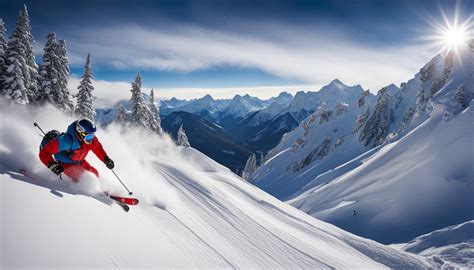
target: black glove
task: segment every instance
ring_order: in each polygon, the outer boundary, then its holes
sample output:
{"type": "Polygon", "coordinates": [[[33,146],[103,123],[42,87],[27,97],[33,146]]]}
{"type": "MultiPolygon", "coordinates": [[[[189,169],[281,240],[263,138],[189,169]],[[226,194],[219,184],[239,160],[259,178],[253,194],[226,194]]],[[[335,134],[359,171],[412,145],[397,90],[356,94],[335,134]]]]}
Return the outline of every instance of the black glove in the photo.
{"type": "Polygon", "coordinates": [[[51,161],[53,162],[49,163],[48,167],[54,174],[59,175],[64,172],[64,168],[61,164],[56,161],[51,161]]]}
{"type": "Polygon", "coordinates": [[[105,164],[108,169],[113,169],[114,167],[114,161],[107,156],[105,156],[104,161],[105,164]]]}

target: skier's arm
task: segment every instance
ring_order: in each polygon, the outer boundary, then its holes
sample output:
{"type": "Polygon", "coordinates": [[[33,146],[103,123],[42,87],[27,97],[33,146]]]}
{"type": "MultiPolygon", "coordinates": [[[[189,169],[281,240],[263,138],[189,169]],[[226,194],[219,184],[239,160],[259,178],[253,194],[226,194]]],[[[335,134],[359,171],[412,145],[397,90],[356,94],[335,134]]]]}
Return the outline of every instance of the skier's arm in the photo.
{"type": "Polygon", "coordinates": [[[67,151],[71,149],[72,141],[71,137],[66,135],[62,135],[54,139],[49,142],[40,150],[39,157],[43,164],[44,164],[49,167],[50,163],[54,161],[55,161],[53,155],[59,152],[63,151],[67,151]]]}
{"type": "Polygon", "coordinates": [[[92,144],[92,150],[95,155],[102,161],[104,162],[105,158],[106,158],[107,154],[103,148],[102,144],[100,142],[97,137],[94,137],[92,144]]]}
{"type": "Polygon", "coordinates": [[[106,153],[97,137],[94,137],[93,142],[93,146],[92,150],[101,161],[103,161],[107,168],[112,169],[114,168],[114,163],[112,159],[110,159],[106,153]]]}
{"type": "Polygon", "coordinates": [[[47,166],[52,162],[54,161],[53,155],[59,152],[59,144],[57,139],[53,139],[55,140],[52,140],[48,143],[40,150],[39,155],[41,162],[47,166]]]}

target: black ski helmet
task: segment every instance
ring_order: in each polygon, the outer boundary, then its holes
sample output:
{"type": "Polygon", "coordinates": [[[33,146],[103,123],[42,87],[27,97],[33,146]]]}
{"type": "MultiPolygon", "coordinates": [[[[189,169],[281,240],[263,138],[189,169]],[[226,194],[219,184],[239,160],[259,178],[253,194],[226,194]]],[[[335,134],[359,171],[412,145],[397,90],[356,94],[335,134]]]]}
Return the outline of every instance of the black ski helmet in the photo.
{"type": "Polygon", "coordinates": [[[88,144],[92,142],[92,141],[95,136],[96,129],[96,125],[90,120],[86,118],[79,120],[76,123],[76,131],[79,136],[84,142],[88,144]]]}

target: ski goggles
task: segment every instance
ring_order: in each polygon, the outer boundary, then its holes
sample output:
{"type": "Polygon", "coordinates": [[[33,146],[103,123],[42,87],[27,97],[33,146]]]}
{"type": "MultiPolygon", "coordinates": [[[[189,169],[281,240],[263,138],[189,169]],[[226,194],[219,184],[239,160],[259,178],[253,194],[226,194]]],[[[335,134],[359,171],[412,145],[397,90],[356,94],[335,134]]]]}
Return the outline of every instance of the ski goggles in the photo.
{"type": "Polygon", "coordinates": [[[92,141],[95,136],[95,134],[93,133],[79,132],[80,135],[83,140],[88,141],[92,141]]]}

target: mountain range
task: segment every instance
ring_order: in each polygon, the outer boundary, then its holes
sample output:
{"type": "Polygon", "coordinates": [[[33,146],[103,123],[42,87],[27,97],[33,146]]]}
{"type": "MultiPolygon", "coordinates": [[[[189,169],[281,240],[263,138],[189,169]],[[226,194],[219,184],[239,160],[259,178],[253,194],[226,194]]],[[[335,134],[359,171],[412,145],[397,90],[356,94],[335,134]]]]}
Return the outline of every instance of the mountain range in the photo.
{"type": "MultiPolygon", "coordinates": [[[[287,92],[281,92],[278,96],[264,100],[248,95],[237,95],[230,99],[215,99],[208,95],[201,98],[190,100],[180,100],[175,98],[160,101],[160,114],[163,119],[163,129],[176,138],[176,132],[179,127],[177,123],[182,124],[184,129],[189,132],[188,137],[192,146],[229,168],[238,173],[243,170],[247,158],[253,153],[257,153],[259,162],[261,156],[267,153],[276,146],[284,134],[294,129],[302,119],[317,110],[331,106],[339,102],[348,103],[353,102],[364,90],[359,86],[348,86],[336,79],[317,92],[298,92],[295,97],[287,92]],[[214,136],[208,137],[205,136],[214,130],[218,131],[214,136]],[[194,119],[187,121],[174,121],[178,119],[194,119]]],[[[113,108],[97,109],[96,121],[100,124],[105,126],[113,122],[117,114],[117,109],[120,104],[128,110],[131,104],[125,100],[118,102],[113,108]]],[[[148,95],[143,94],[146,103],[150,101],[148,95]]]]}

